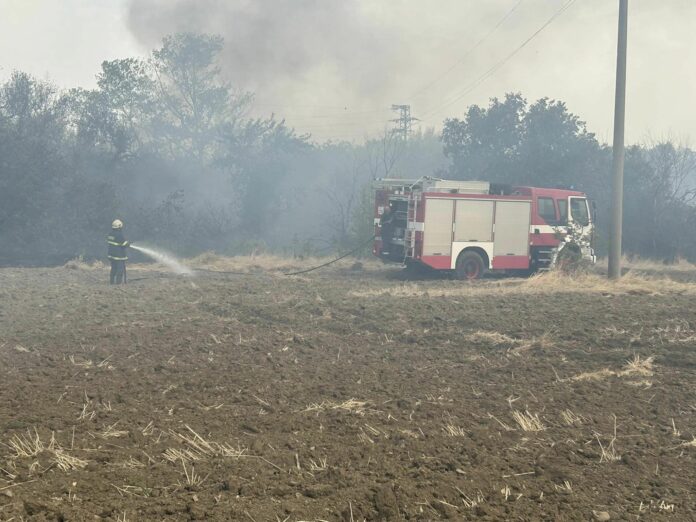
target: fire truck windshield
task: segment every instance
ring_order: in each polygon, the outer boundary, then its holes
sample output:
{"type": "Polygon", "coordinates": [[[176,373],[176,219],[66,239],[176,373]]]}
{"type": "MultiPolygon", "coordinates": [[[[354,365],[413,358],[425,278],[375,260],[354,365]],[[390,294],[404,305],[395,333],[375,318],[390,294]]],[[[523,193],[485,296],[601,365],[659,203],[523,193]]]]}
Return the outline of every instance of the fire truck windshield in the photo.
{"type": "Polygon", "coordinates": [[[584,198],[570,198],[571,215],[573,220],[577,223],[582,226],[588,226],[590,222],[589,215],[589,210],[587,204],[587,200],[584,198]]]}

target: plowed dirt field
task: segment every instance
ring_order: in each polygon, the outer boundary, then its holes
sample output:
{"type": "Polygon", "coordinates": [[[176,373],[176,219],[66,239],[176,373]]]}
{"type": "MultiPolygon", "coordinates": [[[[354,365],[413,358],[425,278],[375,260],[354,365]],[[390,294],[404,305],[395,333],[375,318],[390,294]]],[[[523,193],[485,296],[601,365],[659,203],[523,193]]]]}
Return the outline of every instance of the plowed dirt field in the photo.
{"type": "Polygon", "coordinates": [[[305,276],[202,274],[190,279],[152,270],[131,270],[129,286],[109,288],[105,269],[0,269],[0,520],[131,520],[347,521],[444,520],[696,520],[696,282],[696,272],[680,272],[660,281],[633,278],[618,287],[593,278],[576,282],[555,276],[530,280],[492,280],[474,284],[443,280],[402,283],[392,270],[369,268],[359,271],[331,268],[305,276]]]}

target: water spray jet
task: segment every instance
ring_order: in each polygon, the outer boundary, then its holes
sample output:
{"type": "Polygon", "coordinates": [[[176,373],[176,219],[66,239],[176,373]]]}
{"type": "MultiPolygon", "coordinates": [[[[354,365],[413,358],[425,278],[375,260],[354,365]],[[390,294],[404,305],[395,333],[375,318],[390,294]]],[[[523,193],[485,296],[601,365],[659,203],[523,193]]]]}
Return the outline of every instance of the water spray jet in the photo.
{"type": "Polygon", "coordinates": [[[131,244],[130,247],[134,250],[138,251],[155,260],[163,264],[176,273],[183,275],[193,275],[193,271],[182,264],[172,256],[146,247],[138,246],[131,244]]]}

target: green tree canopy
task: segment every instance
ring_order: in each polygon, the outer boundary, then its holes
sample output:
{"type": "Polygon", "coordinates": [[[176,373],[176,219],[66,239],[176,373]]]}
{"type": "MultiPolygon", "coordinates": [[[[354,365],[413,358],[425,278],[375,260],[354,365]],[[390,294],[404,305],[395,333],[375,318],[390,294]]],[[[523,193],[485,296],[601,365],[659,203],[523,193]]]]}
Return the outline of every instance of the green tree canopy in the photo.
{"type": "Polygon", "coordinates": [[[451,159],[449,175],[456,179],[477,179],[522,185],[527,184],[541,186],[573,186],[582,190],[590,191],[596,187],[601,176],[601,168],[596,162],[602,155],[600,145],[593,134],[587,131],[585,123],[569,111],[563,102],[543,98],[530,105],[520,94],[507,94],[504,100],[492,99],[487,107],[471,106],[463,119],[446,119],[442,135],[445,155],[451,159]]]}

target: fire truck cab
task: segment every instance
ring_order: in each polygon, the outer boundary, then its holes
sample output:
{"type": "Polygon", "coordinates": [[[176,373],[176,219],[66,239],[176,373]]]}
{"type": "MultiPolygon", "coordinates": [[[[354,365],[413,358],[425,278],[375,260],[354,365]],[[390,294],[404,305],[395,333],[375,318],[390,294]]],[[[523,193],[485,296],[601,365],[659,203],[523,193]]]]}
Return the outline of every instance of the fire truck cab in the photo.
{"type": "Polygon", "coordinates": [[[571,190],[502,185],[478,181],[456,181],[425,177],[418,180],[385,179],[375,181],[375,238],[373,253],[384,260],[408,265],[421,264],[436,270],[454,271],[461,279],[477,279],[489,271],[530,272],[549,269],[570,255],[575,259],[583,258],[593,263],[597,260],[592,246],[594,226],[587,197],[584,193],[571,190]]]}

